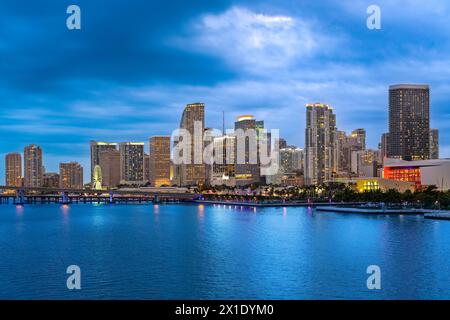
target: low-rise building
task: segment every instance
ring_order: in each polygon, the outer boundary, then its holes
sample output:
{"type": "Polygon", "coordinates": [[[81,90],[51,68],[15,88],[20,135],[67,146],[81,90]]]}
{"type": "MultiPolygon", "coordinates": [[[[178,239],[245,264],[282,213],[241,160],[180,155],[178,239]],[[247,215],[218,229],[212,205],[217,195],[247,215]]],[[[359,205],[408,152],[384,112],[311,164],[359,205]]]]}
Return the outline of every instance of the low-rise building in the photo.
{"type": "Polygon", "coordinates": [[[407,161],[396,159],[386,159],[384,163],[383,172],[383,178],[391,180],[411,182],[415,184],[416,189],[418,188],[430,186],[436,186],[438,190],[445,191],[450,189],[450,159],[425,160],[415,161],[407,161]]]}

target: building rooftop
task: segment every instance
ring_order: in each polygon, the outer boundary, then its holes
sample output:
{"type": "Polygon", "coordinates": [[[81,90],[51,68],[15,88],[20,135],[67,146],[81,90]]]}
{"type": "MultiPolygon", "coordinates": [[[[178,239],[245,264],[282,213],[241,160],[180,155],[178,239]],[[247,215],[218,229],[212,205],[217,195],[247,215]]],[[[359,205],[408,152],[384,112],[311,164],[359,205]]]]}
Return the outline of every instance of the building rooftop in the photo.
{"type": "Polygon", "coordinates": [[[433,166],[446,165],[450,165],[450,159],[434,159],[426,160],[412,161],[408,161],[404,160],[387,158],[384,162],[384,167],[414,167],[414,166],[418,167],[433,166]]]}
{"type": "Polygon", "coordinates": [[[389,90],[402,89],[429,89],[429,85],[423,84],[397,84],[395,85],[391,85],[389,88],[389,90]]]}

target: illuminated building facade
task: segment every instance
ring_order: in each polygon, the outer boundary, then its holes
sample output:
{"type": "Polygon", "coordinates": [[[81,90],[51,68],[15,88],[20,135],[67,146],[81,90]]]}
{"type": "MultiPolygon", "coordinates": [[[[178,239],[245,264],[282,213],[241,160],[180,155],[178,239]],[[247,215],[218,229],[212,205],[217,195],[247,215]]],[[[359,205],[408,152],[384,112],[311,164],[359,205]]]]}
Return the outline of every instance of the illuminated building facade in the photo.
{"type": "Polygon", "coordinates": [[[430,158],[430,120],[429,116],[430,112],[430,93],[428,85],[414,85],[409,84],[405,85],[394,85],[389,88],[389,118],[388,157],[406,160],[425,160],[430,158]]]}
{"type": "Polygon", "coordinates": [[[59,188],[60,184],[60,176],[58,173],[54,173],[48,172],[50,173],[45,173],[43,177],[43,187],[50,188],[59,188]]]}
{"type": "Polygon", "coordinates": [[[369,150],[354,151],[352,152],[351,163],[352,169],[352,173],[360,177],[376,177],[378,174],[379,158],[380,158],[379,154],[379,150],[367,149],[369,150]]]}
{"type": "Polygon", "coordinates": [[[413,192],[415,189],[415,184],[411,182],[406,181],[392,180],[380,178],[362,178],[358,179],[355,179],[356,184],[356,188],[358,192],[379,191],[385,192],[389,190],[396,190],[403,193],[408,190],[413,192]]]}
{"type": "Polygon", "coordinates": [[[381,137],[381,141],[379,146],[380,154],[380,163],[383,163],[388,154],[388,133],[383,133],[381,137]]]}
{"type": "Polygon", "coordinates": [[[114,188],[119,186],[120,182],[120,175],[121,171],[120,162],[120,152],[116,149],[107,149],[99,152],[99,165],[101,169],[102,175],[102,186],[108,188],[114,188]]]}
{"type": "Polygon", "coordinates": [[[11,186],[18,187],[22,186],[23,181],[22,176],[22,158],[20,153],[10,153],[5,156],[5,186],[11,186]]]}
{"type": "Polygon", "coordinates": [[[144,142],[124,142],[119,144],[120,160],[120,183],[126,185],[140,185],[144,184],[144,142]]]}
{"type": "Polygon", "coordinates": [[[150,182],[150,155],[145,153],[144,154],[144,181],[146,182],[150,182]]]}
{"type": "Polygon", "coordinates": [[[59,185],[61,188],[78,189],[83,189],[83,167],[79,163],[75,162],[71,162],[67,163],[60,163],[60,171],[59,175],[60,180],[59,185]]]}
{"type": "Polygon", "coordinates": [[[293,173],[297,171],[303,171],[303,160],[304,155],[303,150],[294,146],[288,146],[280,150],[280,171],[283,173],[293,173]]]}
{"type": "Polygon", "coordinates": [[[383,178],[392,180],[412,182],[418,188],[429,186],[435,186],[440,190],[450,190],[450,160],[447,159],[443,160],[433,160],[411,161],[404,161],[396,159],[386,159],[383,170],[383,178]]]}
{"type": "Polygon", "coordinates": [[[24,148],[24,186],[29,187],[43,187],[43,176],[44,172],[43,161],[43,154],[42,150],[39,146],[35,145],[30,145],[24,148]]]}
{"type": "Polygon", "coordinates": [[[354,169],[357,164],[354,162],[354,158],[353,153],[357,152],[364,151],[366,147],[366,130],[361,128],[353,130],[351,134],[347,135],[344,131],[337,131],[335,137],[334,155],[333,168],[333,175],[337,177],[349,177],[355,174],[354,169]]]}
{"type": "Polygon", "coordinates": [[[94,175],[94,169],[96,165],[100,165],[100,153],[104,151],[113,150],[117,150],[117,143],[99,142],[95,141],[91,141],[90,143],[91,173],[91,181],[93,181],[94,175]]]}
{"type": "Polygon", "coordinates": [[[192,103],[194,104],[189,104],[185,107],[180,124],[180,129],[184,129],[188,131],[190,135],[190,163],[186,163],[178,164],[175,169],[176,181],[179,186],[189,186],[204,185],[206,177],[205,169],[205,165],[203,162],[203,152],[204,144],[203,139],[205,124],[205,105],[202,103],[192,103]]]}
{"type": "Polygon", "coordinates": [[[102,171],[100,165],[96,165],[94,169],[94,175],[92,183],[92,189],[97,190],[102,190],[103,186],[102,185],[102,179],[103,181],[102,175],[102,171]]]}
{"type": "Polygon", "coordinates": [[[305,185],[318,185],[330,180],[333,176],[334,160],[334,154],[336,130],[336,117],[331,106],[322,103],[306,104],[306,118],[305,141],[305,185]]]}
{"type": "Polygon", "coordinates": [[[241,135],[236,135],[236,162],[235,171],[236,185],[240,186],[244,186],[260,182],[261,177],[260,172],[260,164],[258,150],[258,135],[264,131],[264,123],[261,121],[256,121],[252,115],[244,115],[239,117],[235,123],[235,132],[239,130],[244,133],[241,135]],[[239,161],[241,156],[243,161],[239,161]],[[242,147],[242,151],[238,149],[242,147]]]}
{"type": "Polygon", "coordinates": [[[213,142],[214,146],[214,160],[212,166],[211,185],[224,185],[232,187],[236,186],[236,180],[235,176],[236,166],[235,164],[236,160],[235,154],[236,148],[236,137],[229,135],[218,137],[214,138],[213,142]]]}
{"type": "Polygon", "coordinates": [[[150,184],[152,187],[171,186],[170,173],[170,136],[156,136],[150,138],[150,159],[149,168],[150,184]]]}
{"type": "Polygon", "coordinates": [[[439,130],[437,129],[431,129],[430,132],[430,159],[439,159],[439,130]]]}

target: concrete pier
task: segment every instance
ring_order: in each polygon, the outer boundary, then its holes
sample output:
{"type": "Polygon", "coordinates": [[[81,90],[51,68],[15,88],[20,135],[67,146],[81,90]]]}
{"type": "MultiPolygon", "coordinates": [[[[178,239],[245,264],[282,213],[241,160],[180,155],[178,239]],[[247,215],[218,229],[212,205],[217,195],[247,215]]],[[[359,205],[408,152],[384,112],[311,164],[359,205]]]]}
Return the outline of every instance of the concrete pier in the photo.
{"type": "Polygon", "coordinates": [[[438,212],[434,213],[428,213],[424,215],[425,220],[426,219],[443,220],[450,220],[450,212],[438,212]]]}

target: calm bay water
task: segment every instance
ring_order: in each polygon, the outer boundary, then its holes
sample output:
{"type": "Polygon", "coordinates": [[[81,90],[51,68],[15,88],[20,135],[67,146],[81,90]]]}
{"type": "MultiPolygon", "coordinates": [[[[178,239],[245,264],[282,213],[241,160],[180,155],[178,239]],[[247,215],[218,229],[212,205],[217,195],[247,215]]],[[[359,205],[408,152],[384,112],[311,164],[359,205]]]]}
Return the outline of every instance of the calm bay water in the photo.
{"type": "Polygon", "coordinates": [[[316,212],[307,208],[249,208],[201,205],[75,205],[68,206],[42,205],[20,207],[0,205],[0,299],[346,299],[450,299],[450,221],[425,220],[420,216],[373,216],[316,212]],[[66,286],[66,267],[74,264],[80,266],[82,274],[82,290],[70,292],[66,286]],[[370,265],[379,265],[382,273],[382,290],[372,291],[366,288],[366,268],[370,265]]]}

